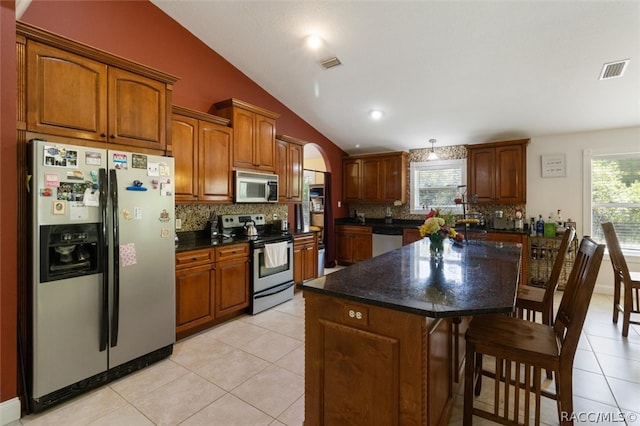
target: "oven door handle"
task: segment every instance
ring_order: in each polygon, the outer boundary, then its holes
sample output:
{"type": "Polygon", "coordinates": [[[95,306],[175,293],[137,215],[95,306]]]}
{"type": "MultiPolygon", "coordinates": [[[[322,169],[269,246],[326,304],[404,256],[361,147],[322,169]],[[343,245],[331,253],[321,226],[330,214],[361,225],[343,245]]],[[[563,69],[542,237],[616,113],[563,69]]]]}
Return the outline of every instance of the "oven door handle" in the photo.
{"type": "Polygon", "coordinates": [[[287,290],[296,284],[292,280],[291,282],[282,284],[263,291],[254,295],[254,299],[259,299],[265,297],[271,296],[282,292],[287,290]]]}

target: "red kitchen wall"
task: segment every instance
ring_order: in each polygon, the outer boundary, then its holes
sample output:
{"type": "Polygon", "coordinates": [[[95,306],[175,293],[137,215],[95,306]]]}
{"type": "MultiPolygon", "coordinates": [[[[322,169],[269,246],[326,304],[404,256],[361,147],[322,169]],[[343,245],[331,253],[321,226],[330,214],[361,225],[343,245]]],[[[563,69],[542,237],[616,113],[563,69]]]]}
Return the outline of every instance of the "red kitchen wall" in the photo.
{"type": "MultiPolygon", "coordinates": [[[[233,97],[265,108],[280,114],[277,124],[277,133],[291,136],[317,144],[324,153],[328,171],[332,172],[332,201],[335,217],[343,217],[348,213],[345,207],[337,208],[337,201],[342,199],[342,157],[347,154],[268,93],[147,0],[137,1],[68,1],[34,0],[21,19],[26,22],[89,45],[177,76],[180,80],[174,85],[173,98],[174,104],[205,112],[212,112],[212,106],[215,102],[233,97]]],[[[334,257],[333,242],[328,240],[327,259],[331,261],[334,257]]],[[[292,207],[290,207],[290,217],[294,217],[292,207]]]]}
{"type": "Polygon", "coordinates": [[[15,398],[17,394],[17,258],[17,192],[18,186],[16,126],[16,72],[15,49],[15,0],[1,0],[0,5],[0,163],[0,181],[0,251],[0,403],[15,398]]]}
{"type": "MultiPolygon", "coordinates": [[[[337,208],[337,201],[342,199],[342,157],[346,154],[334,144],[170,18],[149,1],[67,1],[33,0],[21,19],[25,22],[179,77],[173,92],[174,104],[209,113],[214,102],[234,97],[279,113],[277,132],[315,143],[324,152],[328,170],[332,173],[334,217],[346,216],[346,208],[337,208]]],[[[16,293],[17,285],[15,252],[17,245],[16,227],[17,192],[20,179],[17,175],[16,151],[15,0],[0,0],[0,100],[0,152],[2,184],[0,188],[0,315],[0,402],[14,398],[17,394],[16,293]]],[[[328,235],[327,259],[335,259],[333,235],[328,235]]]]}

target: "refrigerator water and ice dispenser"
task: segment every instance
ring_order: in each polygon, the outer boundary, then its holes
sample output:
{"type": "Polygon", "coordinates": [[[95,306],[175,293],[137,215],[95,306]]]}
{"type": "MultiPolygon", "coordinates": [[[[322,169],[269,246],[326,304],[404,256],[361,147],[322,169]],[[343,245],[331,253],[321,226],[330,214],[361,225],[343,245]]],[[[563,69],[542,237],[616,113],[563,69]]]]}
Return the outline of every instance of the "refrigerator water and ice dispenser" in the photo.
{"type": "Polygon", "coordinates": [[[100,223],[88,223],[86,224],[60,225],[42,225],[40,231],[41,242],[40,247],[41,254],[40,277],[41,283],[92,274],[101,273],[103,269],[102,262],[103,255],[100,251],[100,223]]]}

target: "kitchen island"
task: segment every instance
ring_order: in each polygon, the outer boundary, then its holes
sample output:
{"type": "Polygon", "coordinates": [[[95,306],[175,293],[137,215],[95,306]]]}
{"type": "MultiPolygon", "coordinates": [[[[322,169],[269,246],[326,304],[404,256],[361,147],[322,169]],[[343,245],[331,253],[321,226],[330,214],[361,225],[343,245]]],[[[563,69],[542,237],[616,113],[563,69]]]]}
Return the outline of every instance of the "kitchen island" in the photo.
{"type": "Polygon", "coordinates": [[[513,311],[519,275],[521,244],[485,242],[461,245],[446,243],[444,257],[440,262],[430,259],[428,239],[424,239],[301,285],[305,299],[305,425],[349,424],[354,425],[447,425],[463,365],[464,333],[471,316],[492,313],[508,313],[513,311]]]}

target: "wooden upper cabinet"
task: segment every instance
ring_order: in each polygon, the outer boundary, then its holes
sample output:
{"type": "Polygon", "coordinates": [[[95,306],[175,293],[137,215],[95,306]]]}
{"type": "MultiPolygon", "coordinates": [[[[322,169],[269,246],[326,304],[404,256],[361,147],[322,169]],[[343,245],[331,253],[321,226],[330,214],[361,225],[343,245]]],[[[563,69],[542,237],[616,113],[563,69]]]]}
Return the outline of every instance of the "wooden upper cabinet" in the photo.
{"type": "Polygon", "coordinates": [[[356,201],[374,203],[393,203],[397,201],[406,202],[407,168],[407,152],[391,152],[389,153],[355,156],[343,159],[343,193],[346,201],[356,201]]]}
{"type": "Polygon", "coordinates": [[[529,139],[518,140],[466,146],[468,153],[468,194],[477,195],[479,203],[521,204],[526,202],[526,149],[529,139]]]}
{"type": "Polygon", "coordinates": [[[344,182],[343,195],[346,201],[357,201],[362,198],[361,193],[361,160],[348,158],[343,160],[343,184],[344,182]]]}
{"type": "Polygon", "coordinates": [[[109,67],[107,96],[108,102],[108,142],[131,146],[141,147],[162,150],[166,150],[166,127],[167,113],[166,90],[165,84],[115,67],[109,67]]]}
{"type": "Polygon", "coordinates": [[[198,158],[199,121],[191,117],[173,113],[172,118],[171,129],[172,149],[174,157],[175,171],[175,180],[174,193],[176,201],[193,201],[197,200],[198,194],[198,158]]]}
{"type": "Polygon", "coordinates": [[[176,106],[174,105],[172,119],[172,146],[175,163],[175,173],[176,177],[175,192],[176,202],[232,202],[232,172],[231,161],[233,141],[233,131],[228,126],[229,121],[222,118],[176,106]]]}
{"type": "MultiPolygon", "coordinates": [[[[26,110],[26,129],[41,134],[75,138],[81,140],[119,145],[118,149],[125,147],[136,147],[144,151],[163,152],[167,151],[168,118],[170,114],[172,87],[175,77],[29,25],[21,22],[16,22],[17,42],[26,44],[24,56],[18,55],[18,70],[23,73],[18,80],[19,108],[26,110]]],[[[17,111],[21,117],[23,111],[17,111]]]]}
{"type": "Polygon", "coordinates": [[[495,148],[485,148],[481,149],[475,149],[469,150],[468,159],[468,192],[469,194],[478,196],[478,202],[494,202],[495,198],[495,183],[496,179],[495,154],[495,148]]]}
{"type": "Polygon", "coordinates": [[[208,201],[231,202],[233,193],[232,184],[232,172],[231,161],[233,145],[232,140],[232,129],[212,123],[200,122],[199,165],[199,197],[200,201],[208,201]]]}
{"type": "Polygon", "coordinates": [[[276,172],[279,177],[279,202],[286,203],[296,203],[301,202],[302,198],[303,160],[304,141],[285,135],[277,135],[276,140],[276,172]]]}
{"type": "Polygon", "coordinates": [[[36,42],[28,42],[26,51],[27,85],[27,130],[48,134],[101,141],[105,140],[107,129],[107,68],[105,64],[36,42]]]}
{"type": "Polygon", "coordinates": [[[275,122],[280,115],[267,110],[236,99],[229,99],[215,104],[214,105],[217,114],[230,120],[234,133],[233,160],[233,167],[245,169],[252,169],[267,172],[276,172],[276,146],[275,142],[276,130],[275,122]]]}

